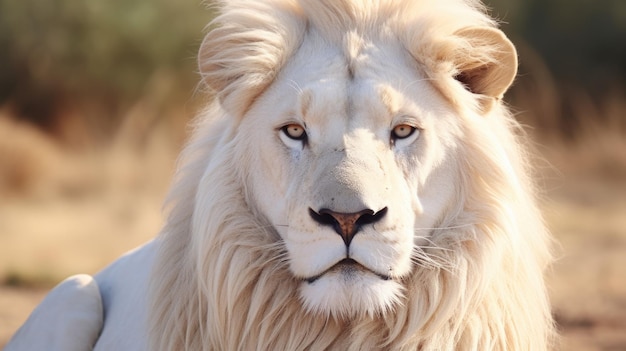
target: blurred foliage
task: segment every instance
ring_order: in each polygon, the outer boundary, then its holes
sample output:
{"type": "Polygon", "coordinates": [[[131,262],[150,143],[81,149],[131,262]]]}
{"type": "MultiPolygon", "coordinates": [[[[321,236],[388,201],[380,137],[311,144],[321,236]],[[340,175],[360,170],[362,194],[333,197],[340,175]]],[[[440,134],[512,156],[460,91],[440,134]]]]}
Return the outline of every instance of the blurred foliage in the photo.
{"type": "Polygon", "coordinates": [[[622,0],[487,0],[493,7],[494,15],[505,23],[504,28],[515,40],[524,42],[539,52],[556,78],[568,83],[581,84],[585,87],[591,89],[594,94],[605,94],[607,87],[614,88],[616,84],[623,86],[626,81],[626,1],[622,0]]]}
{"type": "Polygon", "coordinates": [[[517,80],[507,98],[519,112],[518,117],[524,123],[531,125],[536,134],[545,137],[556,137],[575,142],[592,125],[613,129],[617,128],[619,133],[626,136],[626,27],[626,0],[487,0],[494,16],[502,22],[503,29],[512,39],[518,48],[520,59],[520,68],[517,80]]]}
{"type": "Polygon", "coordinates": [[[192,0],[44,0],[0,0],[0,105],[10,101],[17,110],[17,114],[45,125],[68,105],[90,104],[95,108],[102,108],[110,119],[144,95],[147,84],[155,74],[174,76],[169,82],[184,90],[183,94],[189,95],[195,81],[195,54],[202,37],[202,30],[212,15],[200,1],[192,0]]]}
{"type": "MultiPolygon", "coordinates": [[[[150,101],[167,99],[179,102],[189,98],[197,82],[195,56],[205,26],[213,15],[204,0],[0,0],[0,106],[11,106],[14,115],[31,120],[50,130],[61,120],[75,114],[99,128],[113,130],[133,104],[151,94],[157,80],[158,98],[152,97],[150,101]]],[[[494,15],[503,22],[504,29],[520,49],[522,74],[511,95],[515,98],[515,89],[522,90],[525,76],[536,76],[534,86],[526,87],[526,105],[539,95],[550,95],[551,102],[544,96],[544,105],[563,105],[568,91],[575,90],[596,99],[612,91],[625,92],[626,71],[626,0],[486,0],[494,15]]],[[[574,118],[559,106],[532,113],[549,115],[554,119],[566,120],[574,118]]]]}

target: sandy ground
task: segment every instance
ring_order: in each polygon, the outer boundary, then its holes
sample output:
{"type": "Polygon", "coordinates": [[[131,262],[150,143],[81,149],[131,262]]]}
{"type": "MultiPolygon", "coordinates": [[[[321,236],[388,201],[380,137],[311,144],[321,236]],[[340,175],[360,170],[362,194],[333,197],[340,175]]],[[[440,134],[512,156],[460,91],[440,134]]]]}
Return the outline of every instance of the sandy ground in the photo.
{"type": "Polygon", "coordinates": [[[549,276],[549,284],[554,310],[562,335],[562,350],[617,351],[626,349],[626,184],[582,182],[576,182],[572,184],[564,184],[562,188],[555,192],[546,205],[547,220],[560,244],[558,259],[549,276]]]}
{"type": "Polygon", "coordinates": [[[27,318],[30,312],[44,297],[47,292],[45,289],[29,289],[6,287],[0,287],[0,347],[3,347],[11,336],[27,318]]]}

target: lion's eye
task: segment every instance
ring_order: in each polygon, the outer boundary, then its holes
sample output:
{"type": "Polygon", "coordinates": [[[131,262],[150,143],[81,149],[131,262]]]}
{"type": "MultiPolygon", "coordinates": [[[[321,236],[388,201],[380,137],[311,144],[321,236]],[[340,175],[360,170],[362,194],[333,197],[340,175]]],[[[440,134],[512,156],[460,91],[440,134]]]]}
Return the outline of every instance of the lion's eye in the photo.
{"type": "Polygon", "coordinates": [[[410,137],[416,130],[416,128],[412,126],[405,124],[402,124],[395,126],[392,131],[391,136],[393,140],[402,139],[404,139],[410,137]]]}
{"type": "Polygon", "coordinates": [[[289,124],[281,128],[282,132],[288,137],[291,139],[296,140],[302,140],[306,139],[306,133],[304,127],[298,124],[289,124]]]}

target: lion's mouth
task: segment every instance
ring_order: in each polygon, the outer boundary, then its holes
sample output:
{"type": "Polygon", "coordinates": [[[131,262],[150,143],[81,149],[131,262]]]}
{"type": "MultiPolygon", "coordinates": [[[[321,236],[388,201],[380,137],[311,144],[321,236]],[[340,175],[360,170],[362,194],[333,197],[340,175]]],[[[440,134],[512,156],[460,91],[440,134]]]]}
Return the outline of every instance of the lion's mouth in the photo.
{"type": "Polygon", "coordinates": [[[333,272],[342,272],[348,275],[355,274],[358,272],[368,272],[377,276],[383,280],[391,280],[391,277],[374,271],[364,266],[355,260],[351,258],[344,258],[326,270],[319,274],[305,279],[308,284],[313,283],[320,278],[328,273],[333,272]]]}

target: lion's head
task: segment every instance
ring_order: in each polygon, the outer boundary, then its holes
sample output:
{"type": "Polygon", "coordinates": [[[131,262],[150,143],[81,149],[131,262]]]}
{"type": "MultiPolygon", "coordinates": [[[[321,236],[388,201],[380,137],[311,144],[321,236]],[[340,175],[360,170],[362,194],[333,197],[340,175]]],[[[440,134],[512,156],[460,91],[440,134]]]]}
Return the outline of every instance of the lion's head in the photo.
{"type": "Polygon", "coordinates": [[[520,146],[514,134],[515,125],[499,100],[515,77],[517,60],[514,47],[477,5],[466,1],[321,1],[263,0],[255,1],[226,1],[200,51],[199,62],[204,81],[216,93],[216,104],[202,116],[174,194],[176,202],[163,236],[162,251],[154,279],[155,331],[161,345],[230,349],[267,348],[293,349],[334,347],[359,349],[375,347],[439,349],[468,347],[544,345],[549,333],[549,317],[541,275],[548,258],[545,231],[535,209],[520,146]],[[513,275],[527,286],[518,290],[507,275],[513,275]],[[529,299],[537,306],[524,310],[522,299],[529,299]]]}

